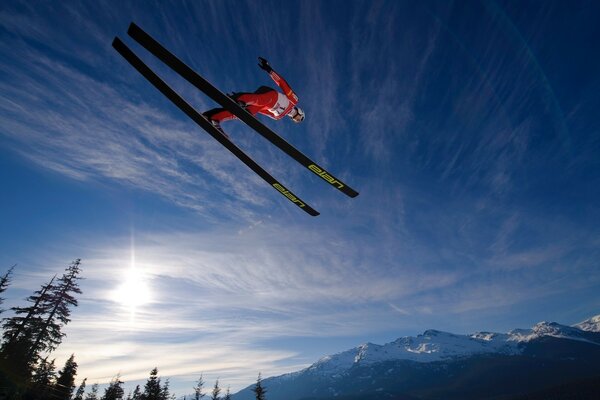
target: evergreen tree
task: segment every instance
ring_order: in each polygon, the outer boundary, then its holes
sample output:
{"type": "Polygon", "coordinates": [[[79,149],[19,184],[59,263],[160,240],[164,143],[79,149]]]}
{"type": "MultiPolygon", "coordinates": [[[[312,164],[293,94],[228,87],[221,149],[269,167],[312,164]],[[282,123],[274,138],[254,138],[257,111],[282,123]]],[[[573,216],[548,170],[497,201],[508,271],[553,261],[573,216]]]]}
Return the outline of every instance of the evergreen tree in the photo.
{"type": "Polygon", "coordinates": [[[220,400],[220,396],[219,395],[221,391],[221,389],[219,386],[219,380],[217,379],[213,388],[211,395],[211,400],[220,400]]]}
{"type": "Polygon", "coordinates": [[[262,380],[261,373],[259,373],[255,386],[252,390],[255,394],[255,399],[258,400],[265,400],[266,389],[262,387],[262,380]]]}
{"type": "Polygon", "coordinates": [[[58,378],[56,382],[55,399],[70,400],[74,389],[75,389],[75,378],[77,371],[78,366],[74,359],[74,354],[72,354],[65,364],[63,368],[59,373],[58,378]]]}
{"type": "Polygon", "coordinates": [[[104,397],[103,395],[102,400],[122,400],[124,395],[124,391],[122,387],[124,382],[120,380],[120,374],[116,374],[118,375],[111,381],[109,385],[105,390],[104,397]]]}
{"type": "Polygon", "coordinates": [[[231,400],[230,387],[228,387],[226,393],[225,398],[224,396],[223,400],[231,400]]]}
{"type": "Polygon", "coordinates": [[[144,400],[161,400],[161,392],[160,379],[158,376],[158,370],[155,366],[155,368],[151,370],[150,375],[146,383],[144,388],[144,392],[142,398],[144,400]]]}
{"type": "MultiPolygon", "coordinates": [[[[12,272],[13,272],[15,265],[13,265],[6,273],[6,274],[1,277],[0,278],[0,295],[6,290],[11,281],[12,272]]],[[[0,306],[4,302],[4,298],[0,296],[0,306]]],[[[0,308],[0,312],[1,314],[4,310],[0,308]]]]}
{"type": "Polygon", "coordinates": [[[83,396],[84,396],[87,378],[84,378],[82,382],[77,390],[73,400],[83,400],[83,396]]]}
{"type": "Polygon", "coordinates": [[[169,400],[171,395],[169,390],[170,384],[169,379],[167,378],[161,390],[160,400],[169,400]]]}
{"type": "Polygon", "coordinates": [[[142,400],[142,393],[139,385],[136,385],[136,387],[133,392],[132,396],[132,400],[142,400]]]}
{"type": "Polygon", "coordinates": [[[75,307],[79,304],[73,294],[82,294],[77,281],[81,279],[78,275],[81,271],[80,264],[81,259],[76,259],[67,267],[66,271],[58,281],[51,289],[51,295],[48,303],[49,307],[49,311],[40,329],[36,334],[35,342],[30,350],[30,354],[34,355],[41,351],[51,352],[56,349],[65,335],[60,329],[70,321],[71,306],[75,307]]]}
{"type": "Polygon", "coordinates": [[[94,383],[91,388],[91,392],[86,395],[85,400],[99,400],[98,393],[99,387],[98,383],[94,383]]]}
{"type": "Polygon", "coordinates": [[[0,369],[11,382],[23,387],[30,382],[34,366],[39,362],[42,354],[52,352],[60,343],[64,335],[60,328],[69,322],[70,306],[77,306],[77,301],[71,293],[81,293],[77,283],[81,260],[77,259],[67,268],[67,272],[55,283],[55,277],[26,300],[33,305],[26,307],[13,307],[14,317],[6,318],[3,325],[4,330],[3,335],[4,340],[0,349],[0,369]]]}
{"type": "Polygon", "coordinates": [[[33,305],[26,307],[13,307],[14,316],[4,319],[3,328],[3,341],[0,351],[0,368],[7,375],[11,381],[15,382],[19,385],[25,385],[30,381],[34,366],[39,360],[39,355],[29,353],[32,347],[36,337],[36,333],[40,330],[43,325],[43,317],[49,309],[49,302],[55,276],[50,282],[44,285],[31,296],[25,299],[33,305]]]}
{"type": "Polygon", "coordinates": [[[201,374],[196,386],[195,388],[194,386],[195,396],[195,400],[199,400],[203,398],[205,395],[206,394],[202,393],[204,384],[203,378],[202,374],[201,374]]]}
{"type": "Polygon", "coordinates": [[[24,336],[31,334],[36,322],[43,319],[42,316],[50,309],[48,304],[56,275],[48,283],[42,286],[40,290],[35,291],[33,295],[28,297],[26,300],[34,305],[27,307],[13,307],[12,310],[16,316],[4,319],[3,328],[3,349],[8,345],[19,340],[24,336]],[[20,316],[24,314],[26,316],[20,316]],[[39,319],[37,321],[32,320],[39,319]]]}
{"type": "Polygon", "coordinates": [[[39,400],[47,399],[53,395],[54,383],[56,378],[55,369],[55,360],[48,362],[46,357],[38,362],[35,368],[35,373],[32,378],[31,385],[26,393],[24,397],[28,399],[41,399],[39,400]]]}

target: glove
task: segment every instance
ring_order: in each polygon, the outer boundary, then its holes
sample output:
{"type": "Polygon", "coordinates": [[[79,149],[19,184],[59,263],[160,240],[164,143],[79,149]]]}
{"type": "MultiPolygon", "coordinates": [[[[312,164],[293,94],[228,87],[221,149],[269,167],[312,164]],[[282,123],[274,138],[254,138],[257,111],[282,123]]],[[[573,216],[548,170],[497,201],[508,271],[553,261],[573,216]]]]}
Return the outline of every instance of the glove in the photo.
{"type": "Polygon", "coordinates": [[[269,64],[267,60],[261,57],[258,57],[259,61],[259,62],[258,66],[262,69],[269,73],[273,70],[271,66],[269,64]]]}

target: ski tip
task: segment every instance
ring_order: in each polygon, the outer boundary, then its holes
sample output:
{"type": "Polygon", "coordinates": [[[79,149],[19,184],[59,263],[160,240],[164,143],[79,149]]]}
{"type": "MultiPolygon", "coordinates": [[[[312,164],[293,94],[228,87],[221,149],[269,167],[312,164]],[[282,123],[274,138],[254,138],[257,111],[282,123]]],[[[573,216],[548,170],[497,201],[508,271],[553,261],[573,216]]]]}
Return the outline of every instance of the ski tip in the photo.
{"type": "Polygon", "coordinates": [[[118,50],[119,48],[123,46],[123,42],[117,37],[115,37],[112,42],[112,47],[118,50]]]}
{"type": "Polygon", "coordinates": [[[141,30],[134,22],[131,22],[128,28],[127,34],[128,33],[130,36],[132,33],[133,32],[141,30]]]}
{"type": "Polygon", "coordinates": [[[339,190],[343,192],[343,193],[352,198],[358,197],[359,193],[349,187],[345,187],[339,190]]]}

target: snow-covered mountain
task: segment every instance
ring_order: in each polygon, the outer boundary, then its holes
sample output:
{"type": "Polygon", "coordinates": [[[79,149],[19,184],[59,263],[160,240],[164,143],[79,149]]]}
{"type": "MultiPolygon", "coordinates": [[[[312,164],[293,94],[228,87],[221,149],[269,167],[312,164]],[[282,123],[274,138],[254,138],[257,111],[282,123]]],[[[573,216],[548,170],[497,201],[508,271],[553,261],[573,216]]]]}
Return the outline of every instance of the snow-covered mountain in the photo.
{"type": "Polygon", "coordinates": [[[530,329],[516,329],[506,333],[478,332],[468,335],[455,334],[434,330],[427,330],[421,335],[414,337],[402,337],[392,342],[382,345],[367,343],[341,353],[324,357],[303,371],[332,375],[339,374],[358,364],[364,366],[392,360],[407,360],[424,363],[454,359],[476,355],[494,353],[508,355],[521,354],[525,348],[521,344],[539,339],[543,337],[550,337],[591,342],[600,345],[600,341],[595,335],[591,336],[587,332],[600,332],[600,315],[573,326],[567,326],[552,322],[541,322],[535,325],[530,329]],[[588,328],[583,330],[580,326],[588,328]]]}
{"type": "Polygon", "coordinates": [[[511,335],[484,332],[467,335],[460,335],[434,330],[428,330],[416,337],[403,337],[389,343],[382,345],[367,343],[341,353],[324,357],[309,367],[305,371],[323,374],[340,374],[356,365],[364,366],[392,360],[407,360],[426,363],[436,361],[441,361],[459,357],[467,357],[475,354],[490,353],[516,354],[520,352],[517,340],[509,340],[511,335]]]}
{"type": "MultiPolygon", "coordinates": [[[[591,366],[600,372],[600,314],[573,326],[562,325],[554,322],[541,322],[528,329],[515,329],[506,333],[481,332],[465,335],[429,330],[415,337],[402,337],[392,342],[382,345],[367,343],[340,353],[324,357],[302,371],[266,379],[264,384],[272,389],[269,399],[276,400],[281,399],[324,398],[351,395],[353,391],[362,390],[358,383],[364,378],[365,387],[371,387],[376,382],[381,382],[379,388],[372,388],[385,398],[382,393],[393,392],[392,387],[407,376],[418,375],[410,383],[425,379],[430,387],[432,377],[442,381],[452,375],[471,368],[481,360],[485,360],[488,366],[499,362],[511,364],[515,363],[515,370],[527,365],[530,369],[538,360],[553,358],[547,365],[561,364],[561,368],[566,367],[562,361],[569,360],[588,359],[589,354],[597,354],[599,359],[591,366]],[[306,387],[311,385],[318,389],[307,391],[306,387]],[[399,371],[403,371],[401,376],[392,377],[399,371]]],[[[235,400],[251,399],[249,390],[245,389],[234,396],[235,400]]],[[[472,374],[477,374],[476,367],[472,374]]]]}

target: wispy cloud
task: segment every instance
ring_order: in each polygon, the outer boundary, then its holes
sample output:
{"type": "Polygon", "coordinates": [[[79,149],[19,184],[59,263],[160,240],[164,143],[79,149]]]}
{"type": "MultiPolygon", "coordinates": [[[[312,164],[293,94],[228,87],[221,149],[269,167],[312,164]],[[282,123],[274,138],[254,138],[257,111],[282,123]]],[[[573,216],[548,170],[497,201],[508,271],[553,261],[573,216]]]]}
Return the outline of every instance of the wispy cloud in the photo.
{"type": "MultiPolygon", "coordinates": [[[[18,62],[3,65],[5,79],[0,84],[3,95],[0,99],[2,134],[13,142],[21,154],[41,166],[79,180],[107,179],[157,194],[181,206],[191,208],[204,214],[217,213],[248,217],[252,214],[246,209],[239,209],[239,201],[264,205],[267,200],[258,194],[259,181],[254,177],[239,179],[239,174],[249,174],[237,159],[225,152],[206,135],[184,118],[173,118],[163,110],[171,108],[167,103],[162,110],[145,102],[128,100],[138,96],[125,89],[119,90],[32,49],[19,52],[18,62]],[[219,195],[215,204],[215,194],[219,195]]],[[[9,43],[5,43],[1,51],[7,55],[9,43]]]]}
{"type": "Polygon", "coordinates": [[[120,368],[127,379],[139,379],[147,373],[149,359],[156,359],[164,374],[184,380],[196,371],[230,378],[241,385],[251,381],[258,370],[270,375],[294,370],[312,361],[283,346],[268,346],[273,342],[284,343],[294,337],[347,337],[360,335],[368,324],[371,330],[405,332],[425,326],[451,329],[461,326],[448,318],[487,313],[574,290],[583,290],[599,283],[588,279],[585,269],[577,270],[577,280],[571,275],[568,286],[563,285],[567,271],[555,265],[569,262],[568,254],[584,244],[570,243],[562,261],[551,254],[521,265],[519,253],[508,253],[503,261],[488,257],[485,252],[475,256],[475,267],[458,265],[464,260],[460,254],[452,255],[452,249],[439,249],[439,254],[427,255],[417,248],[411,255],[401,248],[382,256],[377,254],[385,247],[367,246],[368,237],[363,236],[349,240],[337,237],[333,231],[324,230],[317,234],[294,225],[295,239],[293,244],[280,235],[278,227],[266,221],[249,229],[225,229],[208,232],[137,233],[133,249],[128,237],[97,243],[86,251],[84,293],[80,314],[69,327],[65,351],[81,353],[80,364],[84,375],[107,380],[120,368]],[[142,306],[133,314],[112,299],[111,294],[129,268],[132,250],[135,254],[135,267],[145,274],[152,290],[153,302],[142,306]],[[140,342],[155,349],[149,353],[137,350],[140,342]],[[502,269],[486,268],[498,263],[502,263],[502,269]],[[361,240],[365,246],[355,247],[354,240],[361,240]]]}
{"type": "Polygon", "coordinates": [[[392,10],[382,3],[365,10],[358,9],[354,16],[354,24],[361,27],[352,31],[351,49],[352,89],[356,92],[351,97],[359,118],[361,141],[368,156],[376,162],[390,162],[394,145],[405,138],[408,128],[415,118],[415,109],[418,92],[425,86],[426,71],[431,68],[430,61],[435,50],[439,27],[435,23],[426,33],[411,24],[400,27],[396,22],[398,9],[392,10]],[[376,56],[367,49],[378,48],[376,56]]]}

